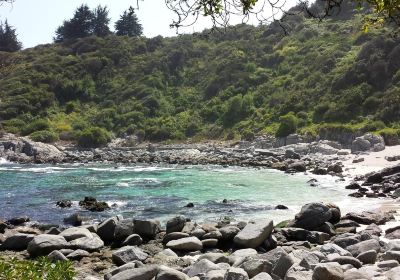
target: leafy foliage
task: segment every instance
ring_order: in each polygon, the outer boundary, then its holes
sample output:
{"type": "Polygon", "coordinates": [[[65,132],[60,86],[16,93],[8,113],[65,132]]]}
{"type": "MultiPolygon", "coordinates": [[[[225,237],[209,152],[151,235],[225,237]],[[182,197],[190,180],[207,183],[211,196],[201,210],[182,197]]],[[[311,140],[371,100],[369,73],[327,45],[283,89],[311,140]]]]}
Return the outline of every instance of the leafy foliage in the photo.
{"type": "Polygon", "coordinates": [[[120,36],[124,36],[137,37],[142,35],[143,33],[143,28],[138,19],[133,8],[131,6],[128,11],[124,11],[119,20],[115,23],[116,35],[120,36]]]}
{"type": "Polygon", "coordinates": [[[43,257],[36,260],[20,260],[16,258],[8,259],[0,259],[0,280],[16,280],[14,279],[23,280],[70,280],[74,279],[75,273],[72,266],[72,263],[69,261],[62,262],[58,261],[54,263],[50,262],[47,258],[43,257]]]}
{"type": "Polygon", "coordinates": [[[111,137],[110,135],[105,129],[97,127],[92,127],[84,130],[79,134],[78,141],[78,145],[81,147],[87,148],[104,146],[106,144],[110,141],[111,137]]]}
{"type": "Polygon", "coordinates": [[[18,51],[22,48],[22,44],[18,40],[15,28],[9,25],[7,19],[4,24],[0,21],[0,51],[9,52],[13,52],[18,51]]]}

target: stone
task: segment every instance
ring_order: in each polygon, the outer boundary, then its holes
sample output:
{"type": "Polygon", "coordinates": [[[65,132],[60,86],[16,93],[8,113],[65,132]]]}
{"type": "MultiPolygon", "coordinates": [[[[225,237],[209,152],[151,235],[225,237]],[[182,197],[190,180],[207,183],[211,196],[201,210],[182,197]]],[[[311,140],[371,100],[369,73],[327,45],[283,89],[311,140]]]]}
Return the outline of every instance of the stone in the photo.
{"type": "Polygon", "coordinates": [[[131,262],[124,265],[118,267],[112,270],[106,274],[104,276],[104,280],[108,280],[111,279],[112,276],[117,274],[123,271],[136,268],[137,266],[135,262],[131,262]]]}
{"type": "Polygon", "coordinates": [[[67,241],[69,241],[80,238],[85,237],[92,238],[93,236],[93,234],[88,230],[84,228],[73,227],[71,228],[66,229],[59,234],[59,235],[64,237],[67,241]]]}
{"type": "Polygon", "coordinates": [[[224,280],[247,280],[249,279],[249,275],[248,277],[247,272],[240,268],[232,267],[226,272],[224,280]]]}
{"type": "Polygon", "coordinates": [[[220,267],[216,264],[215,264],[210,261],[206,259],[201,259],[192,265],[184,269],[184,271],[189,277],[193,277],[202,274],[207,274],[209,271],[214,270],[220,270],[220,267]]]}
{"type": "Polygon", "coordinates": [[[231,256],[238,257],[246,257],[250,256],[257,255],[257,251],[255,249],[249,248],[247,249],[243,249],[237,250],[231,254],[233,255],[231,256]]]}
{"type": "Polygon", "coordinates": [[[350,183],[349,185],[345,186],[345,189],[356,190],[356,189],[360,189],[361,187],[358,183],[354,182],[350,183]]]}
{"type": "Polygon", "coordinates": [[[348,246],[346,249],[347,250],[354,256],[358,256],[360,253],[372,250],[376,251],[377,253],[380,252],[381,248],[379,243],[380,242],[374,239],[369,239],[371,240],[366,240],[353,245],[348,246]]]}
{"type": "Polygon", "coordinates": [[[216,247],[218,243],[218,239],[204,239],[200,242],[202,242],[203,248],[211,248],[216,247]]]}
{"type": "Polygon", "coordinates": [[[343,171],[342,167],[340,163],[336,163],[334,164],[329,166],[327,169],[328,172],[338,173],[342,173],[343,171]]]}
{"type": "Polygon", "coordinates": [[[361,224],[365,224],[369,225],[373,223],[377,225],[381,225],[395,218],[394,217],[393,214],[387,212],[383,212],[375,211],[376,212],[369,211],[365,211],[359,214],[355,213],[347,213],[345,216],[346,219],[349,219],[361,224]]]}
{"type": "Polygon", "coordinates": [[[312,278],[312,274],[313,272],[302,267],[294,265],[288,271],[284,279],[287,280],[311,280],[312,278]]]}
{"type": "MultiPolygon", "coordinates": [[[[253,280],[273,280],[271,276],[267,273],[263,272],[258,274],[252,278],[250,279],[253,280]]],[[[289,278],[288,280],[290,280],[289,278]]]]}
{"type": "Polygon", "coordinates": [[[72,252],[66,256],[68,259],[75,260],[80,260],[85,257],[89,257],[90,255],[90,253],[84,250],[80,249],[79,249],[77,250],[76,250],[72,252]]]}
{"type": "Polygon", "coordinates": [[[203,237],[203,239],[216,239],[218,240],[222,238],[222,235],[219,230],[215,230],[205,234],[203,237]]]}
{"type": "Polygon", "coordinates": [[[111,208],[109,206],[106,202],[103,202],[97,201],[97,199],[93,197],[85,197],[83,201],[79,201],[79,205],[83,208],[90,211],[95,212],[101,212],[111,208]]]}
{"type": "Polygon", "coordinates": [[[57,235],[61,233],[61,232],[58,228],[54,227],[49,228],[45,233],[47,234],[56,235],[57,235]]]}
{"type": "Polygon", "coordinates": [[[366,227],[365,231],[369,232],[371,235],[380,236],[382,232],[382,229],[377,225],[375,224],[371,224],[366,227]]]}
{"type": "Polygon", "coordinates": [[[274,266],[272,270],[272,274],[279,276],[282,280],[284,278],[286,274],[290,267],[294,264],[294,260],[293,259],[290,255],[286,254],[282,254],[274,266]]]}
{"type": "Polygon", "coordinates": [[[272,220],[264,219],[259,219],[261,220],[256,220],[247,224],[242,231],[239,232],[234,238],[234,243],[240,247],[251,248],[255,248],[259,246],[269,237],[272,232],[273,228],[273,224],[272,220]]]}
{"type": "Polygon", "coordinates": [[[61,251],[56,250],[52,251],[50,254],[49,253],[47,257],[53,262],[60,261],[65,261],[69,260],[60,252],[61,251]]]}
{"type": "Polygon", "coordinates": [[[400,280],[400,267],[395,267],[397,268],[393,268],[387,272],[386,276],[388,280],[400,280]]]}
{"type": "Polygon", "coordinates": [[[17,233],[15,234],[10,236],[6,238],[4,242],[1,246],[0,248],[5,250],[20,251],[27,249],[29,242],[34,238],[34,234],[29,234],[17,233]]]}
{"type": "Polygon", "coordinates": [[[166,244],[170,241],[172,240],[176,240],[188,237],[190,237],[188,233],[178,232],[173,232],[165,235],[163,239],[163,243],[166,244]]]}
{"type": "Polygon", "coordinates": [[[210,270],[206,275],[206,280],[224,280],[224,277],[226,273],[226,270],[210,270]]]}
{"type": "Polygon", "coordinates": [[[397,227],[397,228],[391,231],[389,231],[389,234],[386,230],[385,238],[390,239],[400,239],[400,227],[397,227]]]}
{"type": "Polygon", "coordinates": [[[313,280],[343,280],[344,278],[344,274],[343,270],[339,264],[337,263],[322,263],[317,265],[314,269],[312,277],[313,280]]]}
{"type": "Polygon", "coordinates": [[[202,250],[203,246],[201,241],[198,238],[194,237],[187,237],[181,239],[169,241],[166,245],[166,247],[167,247],[174,250],[187,251],[193,251],[202,250]]]}
{"type": "Polygon", "coordinates": [[[25,223],[30,221],[30,218],[26,216],[23,216],[19,217],[15,217],[8,220],[7,219],[7,224],[13,225],[16,226],[21,225],[25,223]]]}
{"type": "Polygon", "coordinates": [[[117,223],[119,219],[117,217],[114,217],[107,219],[98,225],[97,233],[100,238],[106,243],[111,243],[113,240],[114,242],[114,233],[116,226],[117,223]]]}
{"type": "Polygon", "coordinates": [[[268,261],[260,259],[246,258],[248,260],[245,260],[241,265],[240,263],[239,267],[245,270],[250,278],[251,278],[262,272],[267,272],[267,270],[271,270],[270,265],[268,262],[268,261]]]}
{"type": "Polygon", "coordinates": [[[395,260],[399,262],[400,262],[400,251],[389,251],[385,252],[382,256],[382,259],[385,260],[395,260]]]}
{"type": "Polygon", "coordinates": [[[33,257],[47,255],[53,251],[70,247],[68,243],[63,236],[53,235],[42,234],[42,235],[35,236],[28,244],[27,250],[28,250],[29,255],[33,257]]]}
{"type": "Polygon", "coordinates": [[[295,162],[291,164],[289,164],[288,169],[289,170],[291,170],[297,172],[305,172],[306,170],[306,166],[305,162],[301,161],[296,161],[298,162],[295,162]]]}
{"type": "Polygon", "coordinates": [[[194,236],[200,239],[207,233],[201,228],[197,228],[192,231],[190,233],[191,236],[194,236]]]}
{"type": "Polygon", "coordinates": [[[328,260],[331,262],[336,262],[342,265],[349,264],[358,269],[359,268],[362,266],[362,262],[357,259],[353,257],[347,256],[336,256],[338,257],[329,258],[328,256],[328,260]]]}
{"type": "Polygon", "coordinates": [[[352,256],[352,254],[348,251],[342,248],[335,244],[331,243],[326,243],[328,244],[325,244],[319,248],[320,252],[321,252],[326,255],[336,253],[341,256],[352,256]]]}
{"type": "Polygon", "coordinates": [[[132,261],[143,261],[147,259],[148,258],[148,254],[144,252],[140,249],[138,247],[132,246],[125,246],[112,253],[112,258],[113,262],[117,265],[123,265],[132,261]]]}
{"type": "Polygon", "coordinates": [[[332,212],[330,210],[327,206],[321,203],[309,203],[302,207],[300,212],[295,216],[295,220],[288,224],[289,227],[296,227],[305,229],[309,230],[313,230],[324,224],[326,222],[330,220],[332,216],[332,212]]]}
{"type": "Polygon", "coordinates": [[[75,213],[71,215],[70,216],[63,219],[64,223],[69,224],[73,226],[78,226],[82,225],[83,218],[81,217],[79,213],[75,213]]]}
{"type": "Polygon", "coordinates": [[[68,208],[72,207],[72,203],[71,200],[61,200],[56,202],[56,206],[60,207],[61,208],[68,208]]]}
{"type": "Polygon", "coordinates": [[[240,231],[241,230],[237,227],[235,226],[231,226],[227,225],[229,226],[225,226],[219,229],[219,231],[221,234],[221,240],[228,241],[233,240],[233,239],[240,231]]]}
{"type": "Polygon", "coordinates": [[[160,222],[156,220],[141,220],[135,219],[134,222],[134,231],[142,237],[153,239],[155,238],[156,234],[160,232],[161,231],[160,222]]]}
{"type": "Polygon", "coordinates": [[[125,219],[118,221],[115,226],[114,233],[114,241],[119,242],[121,242],[125,240],[126,238],[134,233],[133,220],[131,219],[125,219]]]}
{"type": "Polygon", "coordinates": [[[384,261],[378,262],[376,264],[377,267],[386,269],[387,268],[393,268],[399,266],[399,262],[395,260],[388,260],[384,261]]]}
{"type": "Polygon", "coordinates": [[[216,264],[221,263],[229,263],[229,259],[225,254],[221,253],[205,253],[199,257],[199,260],[206,259],[216,264]]]}
{"type": "Polygon", "coordinates": [[[377,256],[377,252],[374,250],[369,250],[364,252],[363,252],[358,255],[357,258],[360,261],[364,264],[374,264],[376,262],[377,256]]]}
{"type": "Polygon", "coordinates": [[[158,266],[152,265],[148,265],[150,266],[145,266],[137,268],[129,269],[120,272],[112,276],[109,280],[152,280],[158,274],[159,270],[158,266]]]}
{"type": "Polygon", "coordinates": [[[351,144],[351,152],[354,153],[362,151],[367,151],[372,148],[372,147],[371,143],[367,140],[361,137],[357,137],[351,144]]]}
{"type": "Polygon", "coordinates": [[[88,237],[84,237],[80,238],[70,241],[70,247],[76,249],[81,249],[90,252],[98,251],[104,246],[104,242],[96,234],[92,233],[93,237],[92,238],[88,237]]]}
{"type": "Polygon", "coordinates": [[[166,228],[166,233],[179,232],[181,232],[186,222],[186,218],[183,216],[177,216],[167,221],[166,228]]]}
{"type": "Polygon", "coordinates": [[[185,280],[189,278],[187,275],[179,271],[165,266],[161,266],[155,280],[185,280]]]}
{"type": "Polygon", "coordinates": [[[143,242],[142,238],[137,234],[131,234],[133,235],[129,235],[122,243],[122,246],[138,246],[142,244],[143,242]]]}

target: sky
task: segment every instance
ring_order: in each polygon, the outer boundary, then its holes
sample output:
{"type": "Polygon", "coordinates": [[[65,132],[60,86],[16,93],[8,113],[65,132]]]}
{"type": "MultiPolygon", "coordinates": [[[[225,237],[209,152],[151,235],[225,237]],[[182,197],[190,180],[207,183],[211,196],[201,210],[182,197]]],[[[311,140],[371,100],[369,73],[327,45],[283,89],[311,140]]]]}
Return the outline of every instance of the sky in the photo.
{"type": "MultiPolygon", "coordinates": [[[[22,41],[24,48],[28,48],[33,47],[39,44],[52,43],[56,28],[62,24],[63,20],[71,18],[76,8],[82,4],[86,4],[91,8],[101,5],[106,5],[109,9],[109,14],[111,18],[111,22],[110,27],[113,29],[114,22],[117,21],[122,13],[131,6],[136,7],[137,0],[17,0],[12,4],[2,4],[0,7],[0,21],[8,20],[9,24],[16,28],[19,40],[22,41]]],[[[165,6],[165,0],[145,0],[139,2],[139,8],[136,12],[143,26],[145,37],[152,37],[160,35],[165,37],[176,36],[176,30],[169,27],[176,15],[165,6]]],[[[180,30],[180,33],[189,33],[201,31],[206,28],[211,26],[208,20],[204,19],[199,19],[195,25],[180,30]]],[[[258,21],[254,18],[249,21],[255,25],[258,21]]],[[[288,5],[293,5],[296,0],[289,0],[288,5]]],[[[232,23],[239,23],[240,19],[234,19],[232,23]]]]}

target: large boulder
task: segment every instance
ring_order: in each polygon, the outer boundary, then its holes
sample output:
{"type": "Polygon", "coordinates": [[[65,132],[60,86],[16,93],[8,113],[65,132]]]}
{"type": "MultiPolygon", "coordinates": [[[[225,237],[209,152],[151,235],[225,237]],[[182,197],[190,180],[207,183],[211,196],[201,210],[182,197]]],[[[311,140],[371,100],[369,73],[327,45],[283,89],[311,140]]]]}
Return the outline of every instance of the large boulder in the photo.
{"type": "Polygon", "coordinates": [[[216,264],[206,259],[202,259],[188,267],[183,270],[189,277],[193,277],[202,274],[206,274],[210,271],[215,270],[220,270],[220,267],[216,264]]]}
{"type": "Polygon", "coordinates": [[[166,246],[167,247],[174,250],[185,251],[195,251],[200,250],[204,247],[202,243],[198,238],[194,237],[187,237],[185,238],[178,239],[176,240],[172,240],[167,243],[166,246]]]}
{"type": "Polygon", "coordinates": [[[317,265],[314,269],[314,271],[312,277],[313,280],[343,280],[344,278],[344,273],[342,267],[337,263],[322,263],[317,265]]]}
{"type": "Polygon", "coordinates": [[[133,220],[131,219],[124,219],[117,222],[114,231],[114,241],[121,242],[134,233],[133,220]]]}
{"type": "Polygon", "coordinates": [[[138,247],[132,246],[125,246],[116,251],[112,254],[112,259],[114,263],[120,266],[128,263],[134,261],[143,261],[147,259],[148,258],[148,254],[144,252],[140,249],[138,247]]]}
{"type": "Polygon", "coordinates": [[[79,249],[91,252],[98,251],[104,246],[104,244],[103,240],[101,240],[99,236],[93,233],[93,237],[84,237],[76,239],[70,241],[70,247],[74,249],[79,249]]]}
{"type": "Polygon", "coordinates": [[[166,228],[166,232],[167,234],[173,232],[181,232],[186,222],[186,218],[183,216],[177,216],[167,221],[166,228]]]}
{"type": "Polygon", "coordinates": [[[71,228],[66,229],[59,234],[59,235],[64,237],[67,241],[69,241],[80,238],[85,237],[92,238],[93,236],[93,235],[88,229],[84,228],[73,227],[71,228]]]}
{"type": "Polygon", "coordinates": [[[249,248],[255,248],[261,245],[264,241],[268,239],[273,229],[273,221],[268,219],[260,219],[248,223],[234,238],[234,243],[240,247],[249,248]]]}
{"type": "Polygon", "coordinates": [[[187,275],[175,269],[170,268],[165,266],[161,266],[155,280],[185,280],[189,278],[187,275]]]}
{"type": "Polygon", "coordinates": [[[118,217],[113,217],[108,219],[107,219],[98,225],[97,233],[102,240],[106,243],[109,243],[113,241],[114,239],[114,234],[116,226],[119,220],[118,217]]]}
{"type": "Polygon", "coordinates": [[[157,234],[161,231],[160,222],[157,220],[141,220],[135,219],[134,222],[134,232],[138,234],[142,237],[148,238],[150,239],[154,239],[157,234]]]}
{"type": "Polygon", "coordinates": [[[309,230],[313,230],[323,225],[327,222],[332,218],[332,213],[329,207],[321,203],[309,203],[302,207],[300,212],[296,215],[294,220],[288,224],[288,226],[301,228],[309,230]]]}
{"type": "Polygon", "coordinates": [[[120,272],[114,275],[109,279],[111,280],[152,280],[157,275],[159,271],[159,267],[154,265],[148,265],[150,266],[145,266],[138,268],[128,269],[120,272]]]}
{"type": "Polygon", "coordinates": [[[34,257],[38,256],[47,255],[53,251],[62,249],[67,248],[70,246],[63,236],[55,235],[42,234],[42,235],[35,236],[29,243],[27,249],[30,256],[34,257]]]}
{"type": "Polygon", "coordinates": [[[357,222],[357,223],[370,225],[371,224],[381,225],[395,218],[394,217],[393,214],[388,212],[374,211],[365,211],[361,213],[355,213],[351,212],[346,214],[344,218],[350,220],[357,222]]]}
{"type": "Polygon", "coordinates": [[[380,252],[381,248],[379,241],[378,241],[374,239],[370,239],[348,246],[346,249],[355,257],[364,252],[372,250],[376,251],[378,253],[380,252]]]}
{"type": "Polygon", "coordinates": [[[248,274],[243,269],[234,267],[232,267],[226,272],[224,280],[248,280],[249,278],[248,274]]]}
{"type": "Polygon", "coordinates": [[[2,244],[0,248],[5,250],[20,251],[27,249],[27,247],[29,243],[33,239],[35,235],[31,234],[15,233],[17,234],[12,235],[5,239],[4,243],[2,244]]]}
{"type": "Polygon", "coordinates": [[[371,149],[372,148],[372,144],[367,140],[361,137],[358,137],[352,142],[351,147],[351,152],[354,153],[363,151],[367,151],[371,149]]]}

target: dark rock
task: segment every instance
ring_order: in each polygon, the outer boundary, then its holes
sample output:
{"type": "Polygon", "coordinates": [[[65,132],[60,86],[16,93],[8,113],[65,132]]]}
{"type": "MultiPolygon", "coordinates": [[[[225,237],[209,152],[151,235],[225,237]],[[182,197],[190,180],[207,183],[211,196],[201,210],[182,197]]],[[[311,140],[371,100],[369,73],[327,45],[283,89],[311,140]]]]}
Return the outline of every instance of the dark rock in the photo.
{"type": "Polygon", "coordinates": [[[1,245],[1,249],[8,250],[17,251],[21,251],[27,249],[29,242],[34,238],[34,234],[28,234],[19,233],[12,235],[5,239],[4,243],[1,245]]]}
{"type": "Polygon", "coordinates": [[[332,218],[332,213],[329,208],[325,205],[320,203],[310,203],[303,206],[298,214],[296,214],[294,221],[290,222],[288,226],[293,227],[303,228],[305,229],[312,230],[322,225],[328,221],[332,218]]]}
{"type": "Polygon", "coordinates": [[[57,201],[56,204],[58,207],[63,208],[70,208],[72,206],[72,202],[69,200],[59,200],[61,201],[57,201]]]}
{"type": "Polygon", "coordinates": [[[70,216],[65,218],[64,219],[64,223],[69,224],[75,226],[81,226],[82,224],[83,218],[77,213],[75,213],[70,216]]]}
{"type": "Polygon", "coordinates": [[[60,252],[61,251],[55,250],[53,251],[47,256],[49,260],[50,259],[53,262],[61,261],[65,261],[69,260],[65,257],[65,255],[60,252]]]}
{"type": "Polygon", "coordinates": [[[278,205],[274,208],[280,210],[285,210],[289,209],[287,206],[283,205],[278,205]]]}
{"type": "Polygon", "coordinates": [[[135,219],[134,222],[134,231],[142,237],[153,239],[154,239],[155,235],[161,231],[160,222],[157,220],[143,220],[135,219]]]}
{"type": "Polygon", "coordinates": [[[187,220],[186,219],[184,216],[177,216],[167,221],[166,228],[166,232],[167,234],[173,232],[181,232],[187,220]]]}
{"type": "Polygon", "coordinates": [[[377,252],[374,250],[368,250],[370,251],[363,252],[358,255],[357,258],[360,261],[364,264],[374,264],[376,262],[377,256],[377,252]]]}
{"type": "Polygon", "coordinates": [[[69,247],[69,245],[63,236],[42,234],[42,235],[35,236],[28,244],[28,245],[27,249],[30,256],[34,257],[38,256],[47,255],[53,251],[56,250],[67,248],[69,247]]]}
{"type": "Polygon", "coordinates": [[[133,234],[129,236],[122,242],[122,246],[138,246],[142,244],[143,242],[142,238],[137,234],[133,234]]]}
{"type": "Polygon", "coordinates": [[[184,207],[190,208],[194,207],[194,203],[190,202],[184,207]]]}
{"type": "Polygon", "coordinates": [[[110,242],[114,241],[114,234],[116,226],[117,222],[118,224],[118,219],[117,217],[113,217],[104,221],[98,225],[97,233],[102,240],[106,243],[110,243],[110,242]]]}
{"type": "Polygon", "coordinates": [[[381,247],[378,240],[373,239],[369,239],[371,240],[366,240],[353,245],[348,246],[346,249],[347,250],[354,256],[357,256],[363,252],[369,251],[372,250],[376,251],[377,253],[380,252],[381,248],[381,247]]]}
{"type": "Polygon", "coordinates": [[[361,188],[361,187],[358,183],[354,182],[350,184],[345,187],[345,189],[349,189],[353,190],[361,188]]]}
{"type": "Polygon", "coordinates": [[[343,171],[342,167],[340,163],[336,163],[334,164],[329,166],[327,170],[329,172],[338,173],[342,173],[343,171]]]}
{"type": "Polygon", "coordinates": [[[373,223],[379,225],[385,224],[387,222],[393,219],[394,219],[394,215],[388,212],[378,212],[380,211],[374,212],[365,211],[361,213],[350,213],[346,214],[344,218],[347,219],[352,220],[358,223],[362,224],[366,224],[368,225],[373,223]]]}
{"type": "Polygon", "coordinates": [[[115,226],[114,233],[114,241],[119,242],[123,241],[124,240],[129,236],[133,234],[134,230],[133,221],[133,219],[122,219],[124,220],[118,220],[115,226]]]}
{"type": "Polygon", "coordinates": [[[30,218],[26,216],[21,216],[23,217],[17,217],[7,220],[7,223],[15,226],[21,225],[25,223],[30,221],[30,218]]]}
{"type": "Polygon", "coordinates": [[[98,200],[93,197],[85,197],[84,200],[79,202],[79,205],[83,208],[90,211],[95,212],[101,212],[111,208],[109,206],[106,202],[102,202],[96,201],[98,200]]]}
{"type": "Polygon", "coordinates": [[[324,168],[320,167],[315,167],[311,172],[316,175],[324,175],[328,174],[328,170],[324,168]]]}

